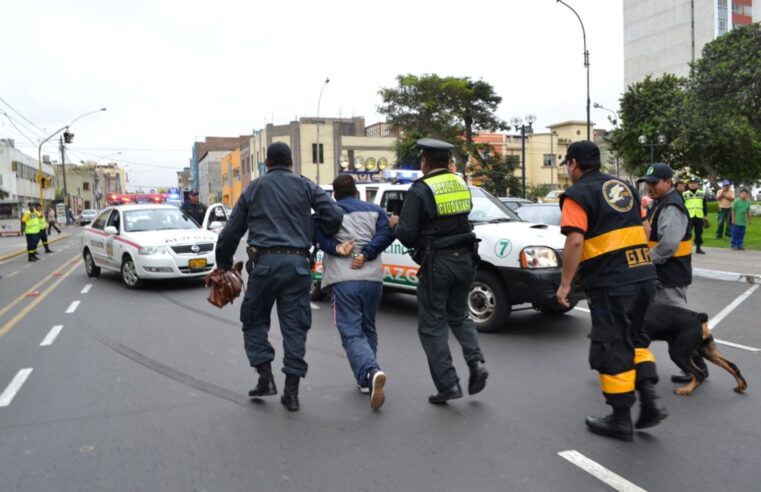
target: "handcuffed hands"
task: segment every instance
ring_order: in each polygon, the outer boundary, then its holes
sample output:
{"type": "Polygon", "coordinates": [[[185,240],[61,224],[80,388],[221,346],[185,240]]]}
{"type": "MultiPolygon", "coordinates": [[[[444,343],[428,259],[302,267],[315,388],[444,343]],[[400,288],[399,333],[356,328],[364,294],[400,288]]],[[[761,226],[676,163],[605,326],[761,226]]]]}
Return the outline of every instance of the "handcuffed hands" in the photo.
{"type": "Polygon", "coordinates": [[[353,257],[351,267],[353,269],[359,269],[363,267],[365,260],[365,256],[362,254],[358,254],[353,257]]]}
{"type": "Polygon", "coordinates": [[[341,243],[336,246],[336,251],[340,256],[347,257],[352,254],[354,248],[355,242],[353,239],[350,239],[341,243]]]}

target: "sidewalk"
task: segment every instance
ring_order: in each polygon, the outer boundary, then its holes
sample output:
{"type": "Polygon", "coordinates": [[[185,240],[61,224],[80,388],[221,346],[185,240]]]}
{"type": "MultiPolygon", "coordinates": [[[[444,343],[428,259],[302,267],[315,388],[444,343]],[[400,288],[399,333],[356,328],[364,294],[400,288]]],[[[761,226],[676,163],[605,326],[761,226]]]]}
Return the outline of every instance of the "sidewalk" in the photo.
{"type": "MultiPolygon", "coordinates": [[[[19,255],[26,254],[26,240],[25,236],[2,236],[0,239],[0,261],[4,261],[19,255]]],[[[61,226],[62,233],[60,235],[54,231],[49,236],[49,243],[52,244],[58,241],[69,237],[78,232],[81,228],[74,226],[61,226]]],[[[40,242],[38,249],[42,247],[40,242]]]]}
{"type": "Polygon", "coordinates": [[[696,277],[761,284],[761,252],[748,250],[742,251],[735,251],[728,248],[717,248],[703,247],[707,254],[703,255],[692,254],[692,260],[693,272],[696,277]]]}

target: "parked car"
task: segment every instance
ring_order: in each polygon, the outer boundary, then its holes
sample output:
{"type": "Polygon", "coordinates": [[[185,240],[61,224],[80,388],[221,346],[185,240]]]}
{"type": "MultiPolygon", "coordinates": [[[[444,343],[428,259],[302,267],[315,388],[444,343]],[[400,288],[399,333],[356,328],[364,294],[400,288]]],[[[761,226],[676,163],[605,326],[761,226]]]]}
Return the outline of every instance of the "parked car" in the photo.
{"type": "Polygon", "coordinates": [[[564,190],[552,190],[543,197],[542,200],[544,203],[559,202],[560,195],[562,194],[564,190]]]}
{"type": "Polygon", "coordinates": [[[561,209],[557,203],[531,203],[520,207],[515,212],[521,219],[528,222],[552,225],[560,225],[561,213],[561,209]]]}
{"type": "Polygon", "coordinates": [[[524,198],[514,197],[501,197],[497,198],[512,211],[515,212],[516,210],[524,205],[533,203],[529,200],[524,198]]]}
{"type": "Polygon", "coordinates": [[[80,225],[86,225],[90,223],[97,217],[98,213],[95,209],[84,209],[80,214],[76,222],[80,225]]]}

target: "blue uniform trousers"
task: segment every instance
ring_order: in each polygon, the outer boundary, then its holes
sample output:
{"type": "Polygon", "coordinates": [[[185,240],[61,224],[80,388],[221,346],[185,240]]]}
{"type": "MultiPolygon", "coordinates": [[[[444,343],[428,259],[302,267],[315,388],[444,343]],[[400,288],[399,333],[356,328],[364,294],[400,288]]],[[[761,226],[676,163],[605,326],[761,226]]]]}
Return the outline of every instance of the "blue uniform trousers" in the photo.
{"type": "Polygon", "coordinates": [[[377,333],[375,325],[375,317],[382,293],[382,283],[373,281],[344,281],[332,285],[332,303],[334,315],[334,321],[337,327],[353,373],[358,385],[365,387],[370,385],[367,379],[368,371],[381,369],[376,359],[377,349],[377,333]]]}
{"type": "Polygon", "coordinates": [[[282,372],[305,378],[308,366],[304,359],[307,332],[311,325],[311,313],[309,297],[309,290],[311,282],[309,262],[305,256],[293,255],[268,254],[260,256],[256,264],[249,273],[246,293],[241,308],[241,319],[246,354],[252,367],[273,361],[276,352],[268,340],[272,309],[277,301],[277,311],[283,342],[284,359],[282,372]]]}

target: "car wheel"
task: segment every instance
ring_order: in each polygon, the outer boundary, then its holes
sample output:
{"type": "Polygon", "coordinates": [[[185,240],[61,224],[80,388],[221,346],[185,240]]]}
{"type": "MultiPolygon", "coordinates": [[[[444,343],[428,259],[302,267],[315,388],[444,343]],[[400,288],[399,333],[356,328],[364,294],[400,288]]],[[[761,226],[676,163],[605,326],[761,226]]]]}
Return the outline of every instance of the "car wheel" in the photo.
{"type": "Polygon", "coordinates": [[[141,287],[143,282],[138,276],[134,262],[130,256],[125,256],[122,263],[121,269],[121,273],[122,279],[124,283],[127,287],[131,289],[135,289],[141,287]]]}
{"type": "Polygon", "coordinates": [[[95,278],[99,277],[101,272],[101,268],[96,265],[89,249],[86,249],[83,254],[85,267],[88,277],[95,278]]]}
{"type": "Polygon", "coordinates": [[[512,307],[508,292],[501,279],[494,273],[483,270],[479,270],[471,287],[468,297],[468,305],[470,317],[474,320],[477,330],[481,332],[494,332],[504,327],[510,315],[512,307]]]}
{"type": "Polygon", "coordinates": [[[559,304],[555,303],[548,304],[542,305],[533,305],[534,309],[535,309],[545,314],[554,315],[561,315],[566,313],[573,309],[577,305],[578,301],[574,301],[570,303],[570,307],[565,307],[559,304]]]}

